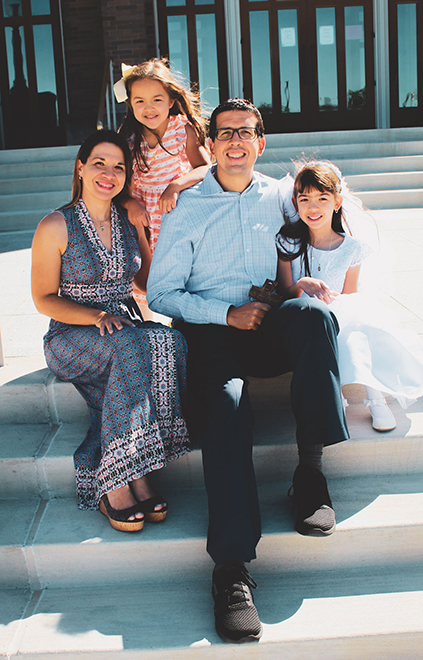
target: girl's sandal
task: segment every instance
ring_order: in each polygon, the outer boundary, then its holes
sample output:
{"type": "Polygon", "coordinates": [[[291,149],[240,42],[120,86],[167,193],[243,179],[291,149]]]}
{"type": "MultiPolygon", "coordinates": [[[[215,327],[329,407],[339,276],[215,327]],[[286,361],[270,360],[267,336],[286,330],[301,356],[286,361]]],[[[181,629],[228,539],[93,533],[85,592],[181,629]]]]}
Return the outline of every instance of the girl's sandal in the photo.
{"type": "Polygon", "coordinates": [[[164,521],[167,515],[168,503],[161,495],[157,494],[147,500],[139,501],[139,511],[143,512],[147,522],[157,522],[164,521]],[[158,504],[163,504],[163,508],[160,510],[154,510],[158,504]]]}
{"type": "Polygon", "coordinates": [[[120,510],[115,509],[110,505],[107,494],[104,494],[101,498],[99,504],[100,512],[108,518],[111,525],[115,530],[126,532],[133,532],[140,531],[143,527],[145,518],[132,520],[127,519],[132,515],[142,512],[139,502],[128,508],[120,510]]]}

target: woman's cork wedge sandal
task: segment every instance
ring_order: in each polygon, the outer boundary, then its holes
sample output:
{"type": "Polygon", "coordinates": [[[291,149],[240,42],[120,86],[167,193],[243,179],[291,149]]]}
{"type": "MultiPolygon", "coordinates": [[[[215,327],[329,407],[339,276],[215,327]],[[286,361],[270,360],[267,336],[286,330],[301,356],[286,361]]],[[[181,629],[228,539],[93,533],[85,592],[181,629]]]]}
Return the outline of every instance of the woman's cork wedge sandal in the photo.
{"type": "Polygon", "coordinates": [[[139,511],[143,512],[147,522],[152,522],[152,523],[164,521],[167,515],[168,503],[161,495],[158,494],[146,500],[139,501],[139,511]],[[160,504],[164,505],[161,510],[155,511],[155,507],[160,504]]]}
{"type": "Polygon", "coordinates": [[[143,527],[145,518],[132,520],[128,520],[129,517],[136,514],[142,512],[142,510],[139,503],[136,504],[128,508],[120,510],[114,509],[110,504],[106,493],[100,500],[99,507],[100,512],[108,518],[111,525],[116,531],[131,532],[140,531],[143,527]]]}

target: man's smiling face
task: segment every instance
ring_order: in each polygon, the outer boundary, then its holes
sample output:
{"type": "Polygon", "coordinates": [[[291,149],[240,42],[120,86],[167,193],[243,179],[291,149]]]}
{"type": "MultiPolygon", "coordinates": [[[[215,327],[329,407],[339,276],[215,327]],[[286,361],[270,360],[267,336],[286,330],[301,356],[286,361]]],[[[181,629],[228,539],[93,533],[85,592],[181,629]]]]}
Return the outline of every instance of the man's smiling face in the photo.
{"type": "MultiPolygon", "coordinates": [[[[263,152],[265,145],[265,138],[255,135],[253,139],[242,140],[237,133],[234,133],[231,139],[222,141],[217,139],[209,141],[210,150],[215,157],[217,162],[217,178],[225,189],[225,181],[232,177],[240,179],[245,178],[247,186],[250,182],[257,157],[263,152]]],[[[216,119],[216,129],[229,128],[234,129],[244,127],[248,127],[255,128],[257,124],[257,119],[254,114],[244,110],[229,110],[219,114],[216,119]]]]}

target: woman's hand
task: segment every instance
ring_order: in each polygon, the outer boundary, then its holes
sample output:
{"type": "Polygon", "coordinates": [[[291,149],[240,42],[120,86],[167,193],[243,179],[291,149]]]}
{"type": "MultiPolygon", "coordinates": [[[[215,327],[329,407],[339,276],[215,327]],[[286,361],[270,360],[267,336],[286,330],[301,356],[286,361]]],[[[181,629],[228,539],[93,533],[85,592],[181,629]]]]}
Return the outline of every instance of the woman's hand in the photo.
{"type": "Polygon", "coordinates": [[[330,303],[338,294],[337,292],[331,291],[329,287],[325,283],[325,282],[319,279],[310,277],[303,277],[298,280],[297,285],[306,293],[311,297],[315,297],[325,302],[326,303],[330,303]]]}
{"type": "Polygon", "coordinates": [[[99,328],[101,337],[105,335],[107,331],[110,335],[113,334],[114,328],[118,330],[122,330],[124,325],[131,327],[135,327],[133,323],[128,319],[115,315],[110,314],[106,312],[101,312],[96,322],[95,321],[95,326],[99,328]]]}
{"type": "Polygon", "coordinates": [[[159,210],[163,213],[168,213],[176,207],[177,200],[179,196],[180,189],[177,183],[171,182],[163,192],[159,200],[159,210]]]}

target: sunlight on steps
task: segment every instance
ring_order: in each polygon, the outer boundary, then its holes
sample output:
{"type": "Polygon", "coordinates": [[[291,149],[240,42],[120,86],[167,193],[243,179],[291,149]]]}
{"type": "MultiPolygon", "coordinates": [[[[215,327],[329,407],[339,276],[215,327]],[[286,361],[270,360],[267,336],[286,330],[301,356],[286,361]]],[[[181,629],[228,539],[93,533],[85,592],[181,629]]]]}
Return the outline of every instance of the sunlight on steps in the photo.
{"type": "MultiPolygon", "coordinates": [[[[296,612],[285,620],[274,623],[263,622],[264,633],[258,645],[297,641],[343,639],[373,636],[384,636],[423,632],[423,591],[357,595],[342,597],[310,598],[303,599],[296,612]]],[[[126,647],[123,635],[106,634],[94,629],[81,631],[69,630],[69,613],[37,613],[19,621],[11,621],[7,626],[0,626],[0,652],[5,648],[1,640],[9,639],[7,653],[12,654],[47,653],[121,651],[126,647]]],[[[196,649],[209,647],[215,643],[215,638],[210,639],[206,638],[194,639],[184,645],[196,649]]],[[[174,648],[178,647],[178,633],[175,629],[174,648]]],[[[42,608],[42,598],[36,609],[42,608]]],[[[249,650],[256,646],[246,645],[249,650]]],[[[140,639],[142,647],[142,633],[140,639]]]]}
{"type": "Polygon", "coordinates": [[[290,618],[285,621],[271,625],[264,623],[264,632],[260,643],[315,639],[341,638],[370,635],[383,635],[412,632],[423,632],[423,590],[412,593],[375,594],[333,598],[305,599],[297,612],[290,618]]]}
{"type": "Polygon", "coordinates": [[[395,527],[399,527],[413,525],[423,525],[423,493],[408,493],[406,494],[388,494],[380,495],[370,504],[337,525],[337,530],[341,531],[344,529],[368,529],[388,526],[395,527]]]}

